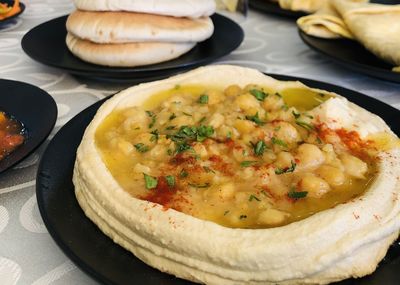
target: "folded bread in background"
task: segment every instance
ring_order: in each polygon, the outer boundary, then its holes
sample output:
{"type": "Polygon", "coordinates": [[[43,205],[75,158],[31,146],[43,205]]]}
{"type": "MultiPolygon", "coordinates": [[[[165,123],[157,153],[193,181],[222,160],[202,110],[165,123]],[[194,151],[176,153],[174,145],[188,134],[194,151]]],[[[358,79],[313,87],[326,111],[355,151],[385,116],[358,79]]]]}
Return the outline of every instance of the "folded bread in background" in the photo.
{"type": "Polygon", "coordinates": [[[100,0],[74,0],[79,9],[69,15],[66,25],[68,33],[66,39],[67,46],[73,54],[84,61],[100,65],[119,67],[133,67],[158,63],[174,59],[189,51],[199,42],[203,41],[212,36],[214,29],[213,23],[208,15],[215,11],[215,0],[198,1],[192,0],[135,0],[131,1],[121,0],[114,1],[100,0]],[[194,15],[201,15],[195,19],[194,15]],[[175,6],[175,10],[170,9],[175,6]]]}
{"type": "MultiPolygon", "coordinates": [[[[314,14],[300,18],[297,22],[298,26],[306,33],[313,36],[325,38],[345,38],[354,39],[361,43],[368,50],[387,62],[395,66],[400,66],[400,5],[393,5],[373,4],[363,0],[331,0],[321,10],[314,14]]],[[[394,71],[399,70],[395,68],[394,71]]]]}
{"type": "Polygon", "coordinates": [[[329,0],[273,0],[271,1],[278,2],[280,7],[283,9],[295,11],[302,11],[308,13],[313,13],[317,11],[323,7],[329,0]]]}

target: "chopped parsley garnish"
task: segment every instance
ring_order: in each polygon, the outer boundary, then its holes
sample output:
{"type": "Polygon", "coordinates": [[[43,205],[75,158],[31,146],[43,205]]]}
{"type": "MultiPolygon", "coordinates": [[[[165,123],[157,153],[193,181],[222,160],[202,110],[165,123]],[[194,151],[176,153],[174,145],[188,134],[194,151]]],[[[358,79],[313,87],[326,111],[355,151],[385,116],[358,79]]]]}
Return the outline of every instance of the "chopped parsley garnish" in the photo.
{"type": "Polygon", "coordinates": [[[198,184],[189,183],[189,185],[195,188],[206,188],[210,187],[210,183],[198,184]]]}
{"type": "Polygon", "coordinates": [[[276,92],[274,95],[280,98],[282,98],[282,95],[280,93],[276,92]]]}
{"type": "Polygon", "coordinates": [[[315,118],[313,116],[306,113],[303,114],[303,115],[311,119],[315,118]]]}
{"type": "Polygon", "coordinates": [[[214,128],[211,126],[208,126],[202,125],[198,127],[194,126],[181,126],[179,130],[174,134],[170,135],[167,135],[167,138],[169,138],[176,143],[177,146],[180,151],[177,152],[181,152],[190,148],[190,145],[188,145],[188,142],[195,141],[201,142],[205,140],[206,138],[211,137],[214,133],[214,128]],[[178,146],[183,145],[180,147],[178,146]]]}
{"type": "Polygon", "coordinates": [[[232,137],[232,132],[230,131],[229,130],[226,136],[227,139],[231,139],[232,137]]]}
{"type": "Polygon", "coordinates": [[[144,174],[145,186],[148,189],[153,189],[157,187],[158,182],[157,178],[150,176],[144,173],[142,174],[144,174]]]}
{"type": "Polygon", "coordinates": [[[181,178],[185,178],[188,177],[189,174],[186,170],[182,169],[179,175],[181,178]]]}
{"type": "Polygon", "coordinates": [[[151,129],[154,125],[156,121],[156,116],[153,112],[149,111],[146,111],[147,115],[151,118],[151,121],[149,125],[148,126],[149,129],[151,129]]]}
{"type": "Polygon", "coordinates": [[[202,124],[206,119],[206,117],[202,117],[199,121],[199,124],[202,124]]]}
{"type": "Polygon", "coordinates": [[[176,117],[175,113],[172,113],[169,118],[170,121],[176,118],[177,116],[176,117]]]}
{"type": "Polygon", "coordinates": [[[166,176],[165,177],[165,178],[169,187],[171,187],[171,188],[175,186],[175,177],[170,175],[166,176]]]}
{"type": "Polygon", "coordinates": [[[314,130],[314,126],[313,125],[300,120],[296,120],[296,122],[295,120],[296,124],[300,126],[309,131],[313,131],[314,130]]]}
{"type": "Polygon", "coordinates": [[[267,146],[263,140],[258,141],[256,144],[253,145],[254,154],[257,156],[262,156],[264,152],[267,147],[267,146]]]}
{"type": "Polygon", "coordinates": [[[273,138],[272,136],[271,141],[273,144],[281,146],[286,148],[288,147],[286,143],[283,141],[274,137],[273,138]]]}
{"type": "Polygon", "coordinates": [[[246,119],[252,121],[258,125],[260,125],[260,126],[265,124],[266,123],[262,121],[259,117],[258,111],[255,115],[251,116],[246,116],[246,119]]]}
{"type": "Polygon", "coordinates": [[[172,156],[174,153],[175,152],[171,149],[168,149],[167,152],[168,155],[172,156]]]}
{"type": "Polygon", "coordinates": [[[304,198],[307,196],[308,192],[309,191],[297,191],[295,190],[297,189],[293,188],[287,193],[289,194],[287,194],[289,198],[295,199],[299,199],[304,198]]]}
{"type": "Polygon", "coordinates": [[[275,174],[280,175],[286,173],[290,173],[294,172],[296,167],[296,163],[293,161],[291,161],[291,166],[287,168],[276,168],[275,170],[275,174]]]}
{"type": "Polygon", "coordinates": [[[292,111],[292,113],[295,119],[298,119],[300,117],[300,113],[296,113],[295,111],[292,111]]]}
{"type": "Polygon", "coordinates": [[[242,220],[242,219],[246,219],[247,217],[247,215],[240,215],[239,219],[242,220]]]}
{"type": "Polygon", "coordinates": [[[264,101],[264,100],[268,95],[268,94],[260,90],[256,89],[252,89],[249,91],[251,95],[253,95],[256,99],[260,101],[264,101]]]}
{"type": "Polygon", "coordinates": [[[208,104],[209,98],[209,96],[204,94],[200,96],[198,100],[198,103],[203,104],[208,104]]]}
{"type": "Polygon", "coordinates": [[[223,215],[225,216],[231,211],[228,210],[226,210],[223,215]]]}
{"type": "Polygon", "coordinates": [[[157,142],[159,138],[159,134],[157,128],[155,131],[154,129],[151,133],[152,135],[150,139],[151,142],[155,142],[153,141],[157,142]]]}
{"type": "Polygon", "coordinates": [[[186,112],[183,112],[184,115],[192,117],[192,115],[186,112]]]}
{"type": "Polygon", "coordinates": [[[192,149],[192,147],[188,144],[185,142],[181,142],[183,143],[176,143],[176,153],[180,153],[190,149],[192,149]]]}
{"type": "Polygon", "coordinates": [[[169,126],[165,128],[167,129],[165,130],[174,130],[176,126],[169,126]]]}
{"type": "Polygon", "coordinates": [[[250,203],[251,201],[255,200],[259,202],[261,201],[259,198],[254,195],[250,195],[249,198],[250,203]]]}
{"type": "Polygon", "coordinates": [[[286,111],[290,108],[289,107],[286,103],[282,105],[281,108],[282,110],[286,111]]]}
{"type": "Polygon", "coordinates": [[[242,161],[240,164],[241,167],[248,167],[258,163],[258,161],[242,161]]]}
{"type": "Polygon", "coordinates": [[[203,142],[206,138],[211,137],[214,133],[214,128],[211,126],[206,126],[202,125],[197,128],[197,141],[199,142],[203,142]]]}
{"type": "Polygon", "coordinates": [[[281,126],[277,126],[279,127],[274,128],[274,132],[275,130],[276,132],[280,130],[281,128],[281,126]]]}
{"type": "Polygon", "coordinates": [[[322,141],[320,137],[317,137],[316,139],[318,144],[322,144],[322,141]]]}
{"type": "Polygon", "coordinates": [[[205,166],[202,168],[208,173],[214,173],[216,172],[209,167],[205,166]]]}
{"type": "Polygon", "coordinates": [[[135,144],[134,146],[138,152],[139,152],[143,153],[148,151],[149,150],[149,146],[146,145],[142,143],[137,143],[139,144],[135,144]]]}

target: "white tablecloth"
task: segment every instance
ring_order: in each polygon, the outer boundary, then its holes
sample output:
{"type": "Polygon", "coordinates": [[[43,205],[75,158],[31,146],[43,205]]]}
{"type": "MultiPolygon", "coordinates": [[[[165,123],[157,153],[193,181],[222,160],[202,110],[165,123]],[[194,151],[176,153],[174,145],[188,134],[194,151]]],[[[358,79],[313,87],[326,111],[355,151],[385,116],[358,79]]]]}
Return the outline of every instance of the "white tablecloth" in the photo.
{"type": "MultiPolygon", "coordinates": [[[[93,280],[74,265],[59,249],[49,235],[38,212],[35,191],[35,178],[38,162],[45,147],[57,131],[70,119],[83,109],[102,98],[128,86],[127,84],[113,84],[74,77],[59,70],[45,66],[34,61],[24,54],[20,45],[20,40],[26,32],[35,26],[50,19],[66,14],[74,9],[71,0],[25,0],[26,9],[24,13],[9,25],[0,30],[0,78],[24,81],[35,85],[47,91],[56,100],[59,114],[56,126],[47,140],[36,152],[9,171],[0,175],[0,285],[23,284],[97,284],[93,280]]],[[[320,80],[352,89],[377,98],[395,107],[400,108],[400,85],[371,78],[345,69],[311,50],[303,44],[297,34],[297,29],[293,20],[264,14],[250,10],[248,18],[237,18],[245,33],[245,40],[238,50],[216,62],[252,67],[265,72],[278,73],[320,80]]],[[[1,89],[0,94],[7,91],[1,89]]]]}

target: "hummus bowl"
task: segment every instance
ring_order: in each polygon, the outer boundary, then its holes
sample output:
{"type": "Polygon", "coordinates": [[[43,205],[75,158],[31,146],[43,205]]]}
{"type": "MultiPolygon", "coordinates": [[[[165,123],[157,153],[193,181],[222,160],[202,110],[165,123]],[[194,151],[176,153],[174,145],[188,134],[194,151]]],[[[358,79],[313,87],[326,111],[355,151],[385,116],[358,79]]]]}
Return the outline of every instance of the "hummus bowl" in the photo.
{"type": "Polygon", "coordinates": [[[86,130],[77,152],[73,178],[77,200],[87,216],[109,237],[150,266],[184,279],[207,284],[323,284],[372,273],[398,235],[400,206],[398,199],[400,151],[398,139],[382,119],[333,93],[308,87],[299,82],[278,81],[252,69],[232,66],[209,66],[164,80],[143,84],[124,90],[103,104],[86,130]]]}

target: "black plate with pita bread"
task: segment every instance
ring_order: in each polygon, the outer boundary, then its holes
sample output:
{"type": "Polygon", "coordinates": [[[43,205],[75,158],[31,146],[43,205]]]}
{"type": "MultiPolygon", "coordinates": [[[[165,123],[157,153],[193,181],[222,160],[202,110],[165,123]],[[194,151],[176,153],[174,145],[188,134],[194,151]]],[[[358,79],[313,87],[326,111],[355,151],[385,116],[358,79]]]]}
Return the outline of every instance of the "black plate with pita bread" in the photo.
{"type": "MultiPolygon", "coordinates": [[[[85,272],[101,283],[117,285],[129,284],[164,285],[191,285],[192,283],[161,272],[145,264],[132,254],[115,243],[100,231],[98,227],[87,218],[75,198],[72,176],[76,151],[85,130],[100,106],[107,98],[87,108],[72,119],[60,129],[48,146],[42,157],[38,170],[36,188],[36,193],[39,209],[44,222],[50,234],[57,244],[70,259],[85,272]]],[[[364,108],[380,116],[392,129],[400,137],[400,126],[398,122],[400,111],[378,100],[348,89],[322,82],[283,75],[270,75],[279,80],[298,80],[311,87],[338,93],[364,108]]],[[[334,284],[339,285],[398,285],[400,280],[398,273],[400,269],[400,240],[397,240],[391,247],[375,272],[371,275],[358,279],[350,279],[334,284]]]]}
{"type": "Polygon", "coordinates": [[[347,39],[326,39],[309,36],[299,29],[299,34],[304,43],[308,45],[312,49],[328,57],[337,63],[342,65],[357,72],[363,73],[370,76],[386,80],[400,83],[400,73],[392,71],[393,66],[385,62],[364,48],[362,45],[355,41],[347,39]]]}
{"type": "Polygon", "coordinates": [[[212,37],[203,42],[199,43],[189,52],[176,59],[161,63],[144,66],[130,68],[108,67],[85,62],[74,56],[68,49],[65,42],[66,33],[67,33],[65,25],[67,16],[59,17],[44,23],[30,30],[22,39],[22,48],[31,58],[41,63],[54,67],[62,69],[72,74],[100,79],[115,80],[139,80],[170,75],[195,67],[209,63],[235,50],[241,43],[244,37],[244,33],[241,27],[233,21],[228,18],[215,13],[212,17],[215,29],[212,37]]]}
{"type": "Polygon", "coordinates": [[[284,9],[281,8],[278,3],[271,0],[249,0],[249,6],[254,9],[263,12],[270,14],[274,14],[277,15],[296,19],[303,16],[307,15],[308,13],[301,11],[295,11],[284,9]]]}

